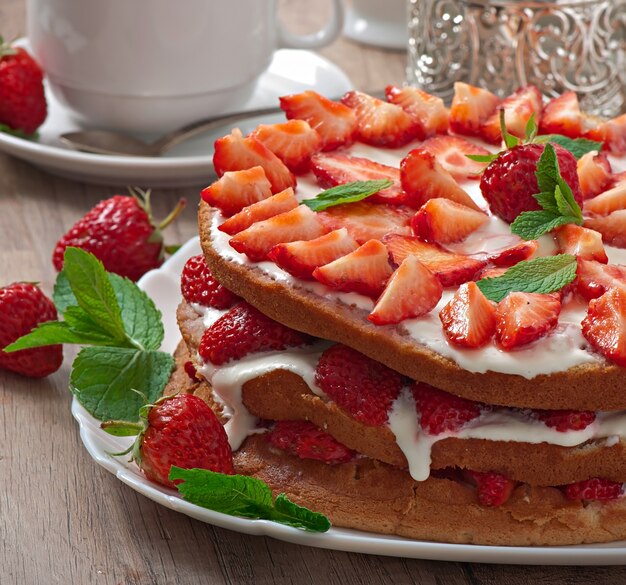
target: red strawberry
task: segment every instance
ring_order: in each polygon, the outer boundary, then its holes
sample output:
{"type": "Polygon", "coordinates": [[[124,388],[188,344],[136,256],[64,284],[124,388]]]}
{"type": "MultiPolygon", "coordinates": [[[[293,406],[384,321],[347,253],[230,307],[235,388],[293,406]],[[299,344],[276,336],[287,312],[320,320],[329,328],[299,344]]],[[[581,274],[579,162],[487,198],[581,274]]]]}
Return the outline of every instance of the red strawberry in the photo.
{"type": "Polygon", "coordinates": [[[4,124],[11,129],[28,135],[32,134],[43,124],[47,114],[47,107],[43,84],[43,72],[33,58],[23,48],[14,48],[4,43],[0,36],[0,124],[4,124]]]}
{"type": "Polygon", "coordinates": [[[318,281],[334,289],[345,292],[354,292],[375,298],[380,295],[393,271],[389,261],[387,248],[379,240],[370,240],[356,250],[325,265],[314,270],[313,275],[318,281]]]}
{"type": "Polygon", "coordinates": [[[0,368],[7,369],[22,375],[30,377],[44,377],[56,371],[60,368],[63,358],[62,345],[56,345],[25,350],[9,353],[1,351],[7,346],[28,333],[40,323],[57,320],[57,312],[53,303],[35,284],[17,282],[4,287],[0,288],[0,368]]]}
{"type": "Polygon", "coordinates": [[[135,453],[138,464],[148,479],[165,486],[174,488],[176,482],[172,482],[168,478],[171,467],[176,466],[186,469],[199,468],[227,474],[234,474],[231,449],[224,429],[210,407],[201,399],[191,394],[178,394],[160,400],[150,408],[147,418],[147,426],[144,432],[140,435],[135,453]]]}
{"type": "Polygon", "coordinates": [[[78,247],[96,256],[107,270],[129,278],[135,282],[145,273],[162,265],[165,249],[161,232],[178,214],[184,207],[185,201],[181,200],[172,213],[156,227],[152,222],[149,200],[149,191],[145,193],[135,189],[132,196],[116,195],[99,203],[80,219],[73,226],[56,244],[53,254],[53,264],[58,271],[62,269],[65,250],[67,246],[78,247]]]}
{"type": "Polygon", "coordinates": [[[183,298],[188,302],[195,303],[220,309],[226,309],[239,300],[239,297],[230,291],[218,282],[212,274],[206,263],[204,256],[202,254],[192,257],[186,262],[181,275],[181,290],[183,298]]]}
{"type": "Polygon", "coordinates": [[[587,313],[581,324],[583,335],[595,349],[609,360],[622,367],[626,367],[626,291],[622,288],[612,288],[598,298],[590,301],[587,313]]]}
{"type": "Polygon", "coordinates": [[[231,246],[239,252],[244,253],[253,261],[261,261],[266,259],[268,253],[276,244],[301,240],[309,240],[319,237],[328,231],[320,221],[315,213],[303,204],[294,209],[259,222],[238,233],[229,241],[231,246]]]}
{"type": "Polygon", "coordinates": [[[334,102],[313,91],[309,90],[302,93],[280,97],[280,106],[285,112],[288,119],[299,119],[307,121],[311,127],[317,131],[322,140],[322,148],[326,151],[335,149],[343,145],[348,145],[352,143],[357,123],[356,116],[352,109],[340,103],[334,102]]]}
{"type": "Polygon", "coordinates": [[[574,91],[567,91],[559,96],[552,99],[544,106],[539,129],[541,134],[561,134],[575,139],[581,136],[583,132],[582,116],[577,95],[574,91]]]}
{"type": "Polygon", "coordinates": [[[365,201],[359,202],[331,207],[322,212],[318,212],[318,217],[325,226],[332,230],[339,229],[345,227],[350,235],[361,245],[371,239],[381,240],[387,234],[392,233],[409,234],[408,224],[415,211],[408,208],[375,204],[365,201]]]}
{"type": "Polygon", "coordinates": [[[315,175],[319,184],[324,188],[328,188],[355,181],[381,180],[386,179],[393,181],[394,185],[369,197],[369,202],[379,202],[397,205],[404,203],[406,196],[400,184],[400,172],[398,168],[388,166],[363,158],[336,153],[315,155],[311,161],[311,169],[315,175]]]}
{"type": "Polygon", "coordinates": [[[602,235],[602,240],[609,245],[621,248],[626,248],[626,209],[622,209],[611,213],[605,217],[595,217],[585,219],[584,223],[585,227],[589,228],[598,232],[602,235]]]}
{"type": "Polygon", "coordinates": [[[612,170],[610,162],[606,154],[595,151],[591,151],[583,155],[577,162],[577,172],[582,193],[584,199],[588,199],[600,194],[610,185],[612,178],[612,170]]]}
{"type": "Polygon", "coordinates": [[[220,177],[226,172],[243,170],[258,166],[262,167],[271,185],[272,192],[277,193],[289,187],[295,188],[296,184],[295,177],[278,157],[262,143],[252,136],[243,137],[240,129],[234,129],[231,134],[220,138],[215,143],[213,161],[216,174],[220,177]]]}
{"type": "Polygon", "coordinates": [[[296,420],[277,421],[267,435],[269,442],[274,446],[304,459],[312,459],[322,461],[328,464],[346,463],[354,457],[355,453],[330,435],[309,422],[296,420]]]}
{"type": "MultiPolygon", "coordinates": [[[[480,184],[481,191],[492,212],[510,224],[521,212],[541,209],[533,195],[539,192],[538,184],[535,173],[538,162],[546,145],[533,143],[518,146],[506,151],[491,163],[483,173],[480,184]]],[[[558,145],[554,144],[561,176],[569,185],[578,204],[582,207],[583,198],[578,179],[576,159],[570,152],[558,145]]]]}
{"type": "Polygon", "coordinates": [[[201,380],[197,375],[197,370],[192,361],[186,361],[184,364],[184,370],[187,375],[192,382],[200,382],[201,380]]]}
{"type": "Polygon", "coordinates": [[[288,188],[277,194],[247,206],[221,224],[218,229],[230,235],[234,235],[246,229],[255,223],[289,211],[298,207],[299,203],[295,196],[292,188],[288,188]]]}
{"type": "Polygon", "coordinates": [[[626,114],[621,115],[608,121],[602,121],[594,128],[586,132],[585,137],[597,141],[604,143],[604,148],[613,154],[620,155],[626,153],[626,114]]]}
{"type": "Polygon", "coordinates": [[[470,179],[478,179],[480,174],[486,166],[485,163],[475,162],[465,155],[488,155],[491,153],[484,148],[459,137],[446,135],[447,136],[436,136],[425,141],[420,147],[434,155],[438,163],[457,180],[470,179]]]}
{"type": "Polygon", "coordinates": [[[391,277],[368,318],[372,322],[377,325],[394,324],[404,320],[421,316],[431,311],[438,303],[442,295],[442,285],[432,272],[414,256],[407,256],[391,277]]]}
{"type": "Polygon", "coordinates": [[[404,87],[399,87],[391,85],[386,88],[386,97],[389,102],[401,107],[412,119],[418,123],[419,131],[416,137],[419,138],[432,136],[436,134],[446,134],[449,123],[449,114],[442,99],[427,93],[417,88],[408,86],[404,87]]]}
{"type": "Polygon", "coordinates": [[[491,507],[499,506],[507,502],[515,487],[515,483],[504,475],[493,472],[480,472],[468,470],[468,474],[476,484],[478,492],[478,499],[481,505],[491,507]]]}
{"type": "Polygon", "coordinates": [[[626,209],[626,183],[621,182],[617,184],[610,189],[584,202],[584,210],[585,214],[589,214],[601,216],[606,216],[615,211],[626,209]]]}
{"type": "Polygon", "coordinates": [[[610,264],[605,264],[595,261],[578,258],[577,275],[576,286],[577,290],[587,301],[601,296],[611,288],[620,288],[626,291],[626,266],[610,264]]]}
{"type": "Polygon", "coordinates": [[[575,431],[584,429],[596,420],[596,413],[588,411],[564,410],[534,410],[533,415],[550,427],[555,429],[560,432],[566,432],[571,430],[575,431]]]}
{"type": "Polygon", "coordinates": [[[331,262],[356,250],[360,245],[349,235],[347,229],[343,228],[308,241],[300,241],[278,244],[270,250],[267,256],[280,267],[299,279],[314,280],[313,271],[317,268],[331,262]]]}
{"type": "Polygon", "coordinates": [[[292,172],[299,173],[308,171],[311,156],[322,148],[322,141],[318,133],[304,120],[291,120],[281,124],[265,125],[261,124],[250,135],[261,142],[282,160],[292,172]]]}
{"type": "Polygon", "coordinates": [[[361,92],[352,91],[345,94],[341,102],[354,110],[357,118],[357,124],[355,136],[358,140],[372,145],[392,148],[401,146],[419,137],[421,133],[420,127],[402,108],[391,103],[385,102],[361,92]]]}
{"type": "Polygon", "coordinates": [[[462,82],[456,82],[454,85],[454,95],[451,106],[450,113],[450,129],[455,133],[472,136],[477,135],[483,122],[493,114],[500,103],[500,99],[486,89],[478,88],[462,82]]]}
{"type": "Polygon", "coordinates": [[[495,333],[496,327],[496,309],[493,303],[487,299],[478,287],[475,282],[469,282],[461,285],[450,301],[444,306],[439,315],[443,326],[443,330],[449,341],[458,346],[472,348],[480,347],[489,342],[495,333]]]}
{"type": "Polygon", "coordinates": [[[433,244],[426,243],[415,237],[393,234],[386,236],[383,240],[387,247],[395,264],[400,265],[408,255],[415,255],[440,281],[444,287],[457,286],[472,279],[485,265],[486,261],[477,259],[448,252],[433,244]]]}
{"type": "Polygon", "coordinates": [[[412,229],[414,234],[425,241],[443,244],[461,241],[488,221],[488,216],[484,213],[475,210],[450,200],[442,198],[434,198],[426,202],[415,215],[411,223],[412,229]]]}
{"type": "Polygon", "coordinates": [[[510,350],[530,343],[548,334],[556,327],[561,307],[561,302],[555,295],[534,293],[511,292],[499,303],[496,312],[496,341],[504,350],[510,350]]]}
{"type": "Polygon", "coordinates": [[[324,391],[329,398],[358,421],[371,426],[382,426],[388,421],[388,414],[393,402],[398,396],[403,384],[403,379],[401,375],[378,362],[344,345],[336,344],[324,351],[316,367],[315,384],[324,391]]]}
{"type": "Polygon", "coordinates": [[[500,276],[506,273],[509,267],[496,267],[488,266],[480,272],[476,279],[477,280],[488,278],[495,278],[500,276]]]}
{"type": "Polygon", "coordinates": [[[264,351],[284,350],[288,347],[299,346],[310,343],[311,338],[307,335],[289,328],[267,317],[246,302],[241,302],[233,307],[229,312],[223,315],[204,332],[198,351],[202,359],[215,365],[221,365],[233,360],[238,360],[249,354],[264,351]]]}
{"type": "Polygon", "coordinates": [[[400,174],[401,184],[406,194],[406,204],[418,208],[431,198],[445,198],[479,211],[480,209],[466,192],[460,187],[452,176],[438,163],[433,154],[422,148],[416,148],[409,152],[400,165],[400,174]]]}
{"type": "Polygon", "coordinates": [[[415,400],[421,428],[426,433],[430,435],[436,435],[446,432],[453,433],[460,430],[468,422],[481,415],[481,404],[453,395],[421,382],[416,382],[412,387],[412,393],[415,400]]]}
{"type": "Polygon", "coordinates": [[[567,224],[556,229],[556,238],[560,253],[571,254],[586,260],[595,260],[606,264],[608,260],[602,241],[602,237],[600,233],[574,224],[567,224]]]}
{"type": "Polygon", "coordinates": [[[603,501],[616,499],[622,496],[624,492],[624,483],[601,478],[592,478],[564,486],[564,492],[566,497],[571,500],[581,500],[592,501],[596,500],[603,501]]]}
{"type": "Polygon", "coordinates": [[[256,166],[251,168],[237,171],[225,172],[222,177],[201,191],[201,198],[209,204],[220,209],[224,215],[228,217],[239,212],[244,208],[254,203],[266,199],[272,195],[271,185],[266,176],[262,166],[256,166]]]}
{"type": "Polygon", "coordinates": [[[500,121],[500,109],[505,111],[505,125],[509,133],[520,138],[525,138],[527,124],[533,114],[536,123],[540,125],[542,109],[542,98],[541,93],[535,86],[529,85],[519,89],[513,94],[502,101],[499,107],[481,126],[479,133],[482,138],[493,144],[500,144],[502,140],[500,121]]]}
{"type": "Polygon", "coordinates": [[[497,267],[509,267],[514,265],[521,261],[527,260],[531,258],[539,247],[538,240],[530,240],[528,241],[523,241],[517,244],[494,253],[489,256],[489,261],[497,267]]]}

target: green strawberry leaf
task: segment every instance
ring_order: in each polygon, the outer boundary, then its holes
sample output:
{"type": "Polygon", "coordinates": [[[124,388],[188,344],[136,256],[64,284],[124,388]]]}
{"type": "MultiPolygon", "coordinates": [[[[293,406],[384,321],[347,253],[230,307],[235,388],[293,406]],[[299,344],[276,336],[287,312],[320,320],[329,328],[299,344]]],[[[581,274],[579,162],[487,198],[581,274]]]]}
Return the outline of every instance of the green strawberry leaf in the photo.
{"type": "Polygon", "coordinates": [[[14,129],[9,126],[5,124],[0,123],[0,132],[2,132],[20,138],[33,141],[37,141],[39,138],[39,133],[37,132],[30,134],[25,133],[23,130],[18,129],[14,129]]]}
{"type": "Polygon", "coordinates": [[[493,154],[484,155],[464,154],[467,158],[476,162],[483,163],[490,163],[499,157],[502,153],[495,153],[493,154]]]}
{"type": "Polygon", "coordinates": [[[322,211],[332,206],[356,202],[360,201],[393,185],[393,181],[386,179],[381,180],[361,181],[356,181],[340,185],[321,192],[314,198],[301,201],[301,203],[307,206],[314,211],[322,211]]]}

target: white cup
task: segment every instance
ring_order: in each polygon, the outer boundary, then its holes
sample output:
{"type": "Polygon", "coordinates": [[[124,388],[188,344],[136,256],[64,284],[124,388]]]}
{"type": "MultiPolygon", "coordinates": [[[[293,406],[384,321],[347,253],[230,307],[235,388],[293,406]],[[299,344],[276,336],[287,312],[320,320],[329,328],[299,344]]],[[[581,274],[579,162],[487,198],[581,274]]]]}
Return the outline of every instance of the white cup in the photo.
{"type": "Polygon", "coordinates": [[[31,49],[45,71],[52,91],[81,121],[91,125],[141,132],[164,132],[210,116],[239,109],[250,97],[260,76],[268,66],[275,50],[281,48],[314,49],[332,42],[341,31],[343,23],[343,0],[333,0],[333,14],[325,28],[312,35],[298,36],[285,29],[278,18],[275,0],[27,0],[27,30],[31,49]]]}

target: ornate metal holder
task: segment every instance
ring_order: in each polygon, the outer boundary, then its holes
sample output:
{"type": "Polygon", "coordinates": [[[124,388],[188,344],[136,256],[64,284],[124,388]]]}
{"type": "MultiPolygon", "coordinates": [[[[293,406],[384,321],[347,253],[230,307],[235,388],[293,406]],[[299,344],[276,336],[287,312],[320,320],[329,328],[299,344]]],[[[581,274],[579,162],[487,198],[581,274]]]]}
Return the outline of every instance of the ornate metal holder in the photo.
{"type": "Polygon", "coordinates": [[[549,98],[568,90],[577,91],[583,110],[597,115],[614,116],[626,110],[626,0],[510,1],[494,0],[409,0],[409,37],[407,78],[409,83],[447,99],[452,98],[454,81],[462,81],[487,88],[501,96],[507,95],[520,86],[533,83],[549,98]]]}

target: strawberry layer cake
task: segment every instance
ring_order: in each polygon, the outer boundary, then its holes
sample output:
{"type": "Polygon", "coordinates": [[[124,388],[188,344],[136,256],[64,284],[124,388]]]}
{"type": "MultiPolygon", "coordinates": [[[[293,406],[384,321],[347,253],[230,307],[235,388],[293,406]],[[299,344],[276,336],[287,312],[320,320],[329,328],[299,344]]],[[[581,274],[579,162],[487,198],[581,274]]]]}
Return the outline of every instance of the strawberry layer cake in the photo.
{"type": "Polygon", "coordinates": [[[212,405],[224,422],[239,472],[257,476],[299,503],[326,514],[335,525],[447,542],[519,545],[568,544],[626,539],[626,377],[626,253],[626,177],[618,171],[626,146],[626,117],[598,120],[581,113],[575,94],[569,92],[544,105],[535,87],[524,87],[503,101],[485,90],[458,83],[450,110],[438,99],[413,88],[388,87],[386,102],[356,91],[334,103],[312,92],[280,98],[288,122],[259,127],[245,138],[238,130],[216,141],[214,163],[219,179],[203,191],[198,218],[204,255],[192,258],[183,271],[178,319],[184,341],[178,360],[188,375],[175,377],[174,388],[197,392],[212,405]]]}

